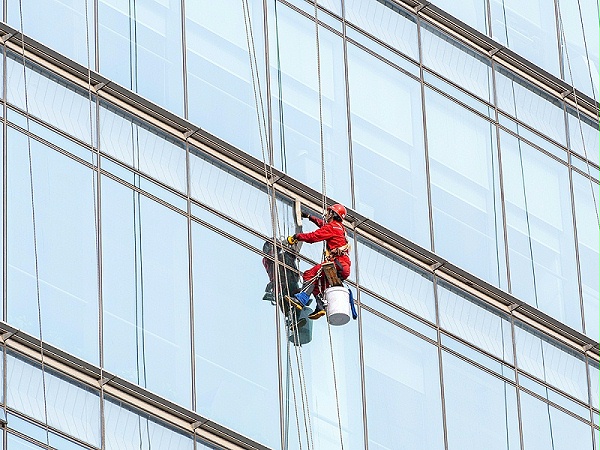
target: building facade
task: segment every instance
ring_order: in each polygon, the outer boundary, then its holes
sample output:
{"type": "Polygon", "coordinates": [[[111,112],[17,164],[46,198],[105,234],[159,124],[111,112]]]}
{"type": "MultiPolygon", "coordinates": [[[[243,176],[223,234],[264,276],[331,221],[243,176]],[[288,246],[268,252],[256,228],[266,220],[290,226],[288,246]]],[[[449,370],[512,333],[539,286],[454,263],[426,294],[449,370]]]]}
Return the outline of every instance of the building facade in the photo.
{"type": "Polygon", "coordinates": [[[2,61],[2,345],[2,449],[181,449],[600,450],[599,376],[599,251],[598,2],[589,0],[488,0],[423,2],[415,0],[4,0],[0,29],[2,61]],[[280,242],[298,230],[298,210],[320,215],[334,201],[348,206],[345,223],[351,245],[352,273],[346,282],[356,301],[358,318],[338,328],[321,319],[292,331],[280,298],[298,284],[298,274],[321,260],[322,246],[304,244],[297,254],[280,242]]]}

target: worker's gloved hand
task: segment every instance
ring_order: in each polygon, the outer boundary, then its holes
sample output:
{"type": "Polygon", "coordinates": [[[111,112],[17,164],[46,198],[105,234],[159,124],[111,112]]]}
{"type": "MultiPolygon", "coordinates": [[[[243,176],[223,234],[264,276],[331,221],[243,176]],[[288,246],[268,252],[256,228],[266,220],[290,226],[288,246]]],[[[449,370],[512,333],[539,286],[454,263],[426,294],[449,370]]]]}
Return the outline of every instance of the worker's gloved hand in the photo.
{"type": "Polygon", "coordinates": [[[291,235],[293,236],[288,236],[287,239],[288,244],[293,245],[297,243],[298,241],[296,235],[291,235]]]}
{"type": "Polygon", "coordinates": [[[306,212],[302,211],[301,214],[301,218],[309,218],[310,216],[311,215],[306,212]]]}

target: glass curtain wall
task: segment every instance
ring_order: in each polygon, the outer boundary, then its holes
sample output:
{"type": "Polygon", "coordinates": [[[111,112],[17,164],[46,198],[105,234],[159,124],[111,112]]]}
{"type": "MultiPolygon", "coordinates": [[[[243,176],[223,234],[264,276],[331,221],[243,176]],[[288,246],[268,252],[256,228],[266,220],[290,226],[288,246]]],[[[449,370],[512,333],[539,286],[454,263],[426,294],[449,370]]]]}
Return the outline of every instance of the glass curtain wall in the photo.
{"type": "MultiPolygon", "coordinates": [[[[598,431],[597,362],[417,267],[354,230],[351,288],[358,297],[360,320],[330,331],[324,319],[311,323],[310,343],[294,346],[283,314],[265,296],[274,255],[266,243],[294,232],[293,200],[268,189],[262,176],[230,167],[214,153],[208,154],[33,63],[7,51],[4,55],[7,103],[4,133],[6,196],[6,320],[14,327],[158,396],[272,448],[334,447],[369,448],[477,449],[489,441],[494,449],[545,448],[569,449],[571,432],[576,429],[578,448],[592,450],[598,431]],[[482,433],[472,437],[464,424],[473,422],[482,433]]],[[[580,158],[599,137],[595,121],[581,120],[561,102],[440,33],[381,3],[346,2],[348,24],[363,41],[346,41],[323,10],[318,30],[309,7],[303,13],[281,2],[268,12],[274,164],[305,185],[345,203],[359,213],[542,310],[572,328],[598,339],[598,187],[596,166],[580,158]],[[423,62],[423,73],[407,69],[416,61],[423,62]],[[465,71],[452,62],[456,57],[465,62],[465,71]]],[[[242,27],[247,25],[241,5],[224,4],[205,15],[207,4],[181,11],[178,5],[138,0],[127,4],[98,3],[100,68],[110,39],[127,42],[129,67],[114,67],[114,80],[176,114],[185,114],[183,59],[189,59],[187,81],[199,87],[187,96],[200,126],[256,157],[262,157],[254,85],[252,68],[242,27]],[[212,117],[209,108],[228,100],[222,116],[212,117]],[[235,23],[215,30],[214,21],[231,15],[235,23]],[[181,15],[194,38],[182,43],[181,15]],[[239,113],[239,128],[224,125],[239,113]],[[159,75],[152,77],[144,66],[150,64],[159,75]]],[[[80,448],[199,448],[192,436],[56,370],[45,368],[12,350],[6,354],[6,407],[10,415],[7,449],[52,446],[80,448]],[[135,433],[136,441],[122,439],[125,433],[135,433]]],[[[266,70],[262,4],[250,2],[250,20],[255,30],[258,67],[266,70]]],[[[315,245],[286,261],[295,272],[322,258],[315,245]]],[[[340,6],[327,1],[323,6],[340,15],[340,6]]]]}

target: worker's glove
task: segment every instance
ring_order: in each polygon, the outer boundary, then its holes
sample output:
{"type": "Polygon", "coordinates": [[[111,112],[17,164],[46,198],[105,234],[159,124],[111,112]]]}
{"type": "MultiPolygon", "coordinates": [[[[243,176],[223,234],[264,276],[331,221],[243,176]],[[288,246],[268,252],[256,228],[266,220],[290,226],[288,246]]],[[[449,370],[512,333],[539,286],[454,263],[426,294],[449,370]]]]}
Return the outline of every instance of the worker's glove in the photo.
{"type": "Polygon", "coordinates": [[[311,215],[306,212],[302,211],[301,214],[301,218],[309,218],[310,216],[311,215]]]}
{"type": "Polygon", "coordinates": [[[287,239],[288,244],[293,245],[295,245],[298,241],[296,235],[291,235],[293,236],[288,236],[287,239]]]}

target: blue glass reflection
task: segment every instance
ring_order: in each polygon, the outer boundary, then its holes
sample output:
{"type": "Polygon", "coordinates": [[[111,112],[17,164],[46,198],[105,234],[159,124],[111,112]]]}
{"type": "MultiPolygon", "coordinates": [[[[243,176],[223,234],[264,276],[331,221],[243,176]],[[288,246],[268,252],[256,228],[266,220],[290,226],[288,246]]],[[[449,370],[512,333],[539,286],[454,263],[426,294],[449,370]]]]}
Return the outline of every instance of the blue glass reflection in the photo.
{"type": "Polygon", "coordinates": [[[104,362],[106,369],[185,407],[191,407],[191,366],[189,274],[187,223],[185,217],[133,191],[106,177],[102,177],[103,322],[104,362]]]}
{"type": "Polygon", "coordinates": [[[582,330],[582,323],[576,262],[571,199],[568,168],[507,133],[501,132],[502,167],[503,173],[508,246],[512,293],[523,300],[577,330],[582,330]]]}
{"type": "Polygon", "coordinates": [[[319,54],[317,55],[315,24],[284,5],[277,5],[276,28],[273,32],[271,63],[271,76],[273,80],[272,103],[274,118],[274,159],[277,167],[319,192],[323,192],[340,203],[351,205],[350,184],[350,165],[348,149],[348,133],[343,45],[342,38],[322,27],[319,28],[319,54]],[[323,168],[326,172],[323,180],[323,168]]]}
{"type": "Polygon", "coordinates": [[[444,448],[442,422],[438,355],[436,347],[417,337],[365,311],[362,315],[366,395],[367,399],[367,422],[369,441],[369,447],[378,449],[407,448],[413,450],[439,450],[444,448]]]}
{"type": "Polygon", "coordinates": [[[129,2],[115,2],[107,0],[98,0],[98,28],[100,72],[108,78],[152,101],[180,116],[184,116],[182,31],[181,4],[180,0],[167,0],[159,2],[152,0],[137,0],[129,2]]]}
{"type": "Polygon", "coordinates": [[[234,0],[223,0],[216,2],[208,0],[186,2],[186,56],[189,111],[189,119],[211,133],[260,159],[266,149],[266,124],[262,121],[266,116],[266,81],[264,56],[265,48],[264,44],[262,0],[252,0],[245,2],[234,0]],[[244,4],[249,6],[249,22],[244,13],[244,4]],[[246,32],[251,39],[249,50],[246,32]]]}
{"type": "Polygon", "coordinates": [[[436,253],[493,285],[507,289],[507,279],[499,173],[496,143],[496,129],[494,125],[431,90],[426,89],[426,102],[428,150],[431,184],[431,200],[433,212],[434,244],[436,253]]]}
{"type": "Polygon", "coordinates": [[[348,51],[350,106],[352,129],[352,143],[355,196],[355,207],[358,212],[426,248],[430,248],[429,221],[426,178],[421,88],[419,82],[398,71],[380,60],[349,44],[348,51]]]}
{"type": "Polygon", "coordinates": [[[38,287],[40,305],[42,312],[42,335],[45,340],[91,363],[98,363],[98,266],[96,244],[95,174],[92,170],[34,140],[29,141],[20,132],[8,128],[8,243],[7,318],[10,323],[34,336],[40,336],[38,317],[38,287]],[[30,176],[28,145],[31,145],[33,185],[33,209],[30,176]],[[35,214],[35,241],[33,222],[35,214]]]}

